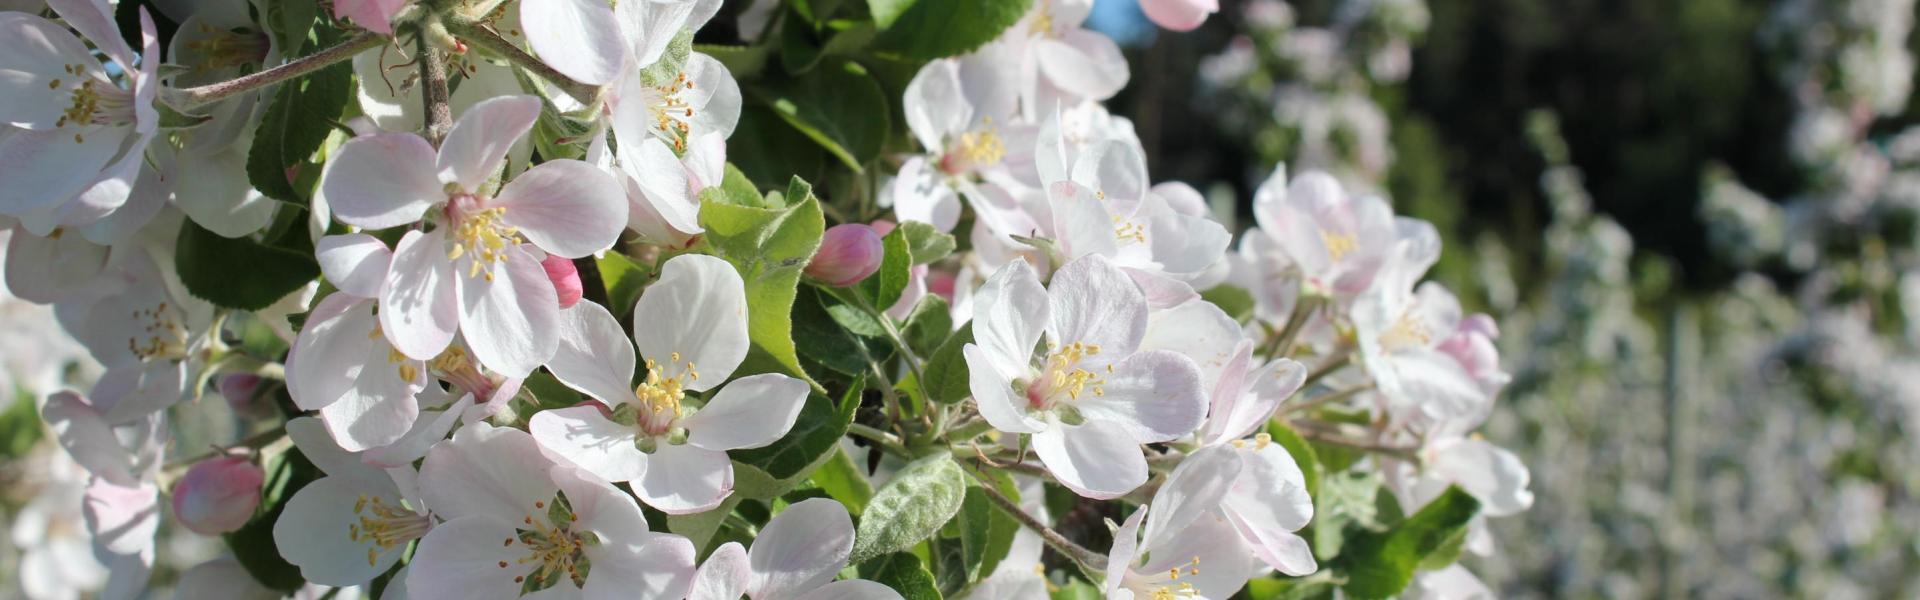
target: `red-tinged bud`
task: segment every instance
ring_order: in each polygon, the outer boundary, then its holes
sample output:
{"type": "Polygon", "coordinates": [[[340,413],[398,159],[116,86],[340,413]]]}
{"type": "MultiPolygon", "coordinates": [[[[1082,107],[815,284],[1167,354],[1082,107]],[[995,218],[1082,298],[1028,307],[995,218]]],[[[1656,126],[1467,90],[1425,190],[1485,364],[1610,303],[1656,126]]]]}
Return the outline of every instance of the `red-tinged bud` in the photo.
{"type": "Polygon", "coordinates": [[[230,456],[209,459],[194,464],[174,487],[171,502],[175,518],[190,530],[206,535],[216,535],[236,530],[251,519],[260,500],[260,492],[264,477],[263,470],[246,458],[230,456]]]}
{"type": "Polygon", "coordinates": [[[579,274],[573,262],[569,259],[555,255],[550,255],[542,262],[542,266],[558,293],[559,305],[561,309],[570,308],[582,298],[583,288],[579,274]]]}
{"type": "Polygon", "coordinates": [[[846,287],[857,283],[876,272],[884,258],[884,246],[880,236],[872,227],[862,224],[842,224],[830,228],[825,232],[821,247],[805,270],[806,274],[833,287],[846,287]]]}

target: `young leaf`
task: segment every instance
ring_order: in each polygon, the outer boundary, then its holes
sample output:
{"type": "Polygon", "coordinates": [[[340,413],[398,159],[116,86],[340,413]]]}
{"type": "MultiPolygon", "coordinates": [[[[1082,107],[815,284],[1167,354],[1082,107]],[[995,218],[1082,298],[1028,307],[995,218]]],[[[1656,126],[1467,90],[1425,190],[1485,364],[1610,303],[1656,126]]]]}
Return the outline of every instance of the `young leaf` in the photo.
{"type": "Polygon", "coordinates": [[[1449,487],[1447,491],[1404,521],[1384,532],[1360,532],[1347,540],[1341,559],[1349,580],[1341,587],[1350,597],[1362,599],[1385,598],[1398,594],[1410,583],[1414,571],[1429,555],[1441,550],[1466,527],[1479,508],[1479,502],[1456,487],[1449,487]]]}
{"type": "Polygon", "coordinates": [[[949,453],[942,451],[909,464],[877,492],[863,515],[858,527],[851,562],[862,562],[883,554],[905,550],[933,535],[958,512],[964,499],[967,482],[966,477],[949,453]]]}
{"type": "Polygon", "coordinates": [[[918,557],[909,552],[893,552],[862,563],[858,568],[862,578],[886,585],[898,592],[904,600],[940,600],[942,595],[935,585],[934,577],[918,557]]]}
{"type": "Polygon", "coordinates": [[[932,355],[953,333],[951,311],[946,300],[940,296],[930,294],[922,298],[908,317],[902,333],[909,345],[918,356],[926,357],[932,355]]]}
{"type": "Polygon", "coordinates": [[[608,302],[612,305],[605,307],[617,318],[623,318],[632,311],[644,286],[653,276],[649,269],[631,258],[614,252],[609,252],[595,260],[608,292],[608,302]]]}
{"type": "Polygon", "coordinates": [[[943,403],[956,403],[970,396],[969,371],[963,355],[964,345],[974,342],[970,323],[953,333],[931,356],[925,369],[927,380],[925,388],[927,396],[933,401],[943,403]]]}
{"type": "Polygon", "coordinates": [[[915,265],[930,263],[946,257],[956,248],[954,236],[939,231],[929,224],[915,221],[900,222],[895,231],[902,231],[906,237],[915,265]]]}
{"type": "Polygon", "coordinates": [[[861,467],[842,449],[838,449],[830,459],[812,474],[812,480],[830,497],[842,503],[855,516],[861,515],[874,493],[872,486],[861,467]]]}
{"type": "Polygon", "coordinates": [[[185,220],[177,237],[175,259],[175,267],[182,283],[192,295],[222,307],[244,310],[259,310],[265,308],[319,276],[319,266],[310,252],[266,245],[248,238],[224,238],[189,220],[185,220]]]}
{"type": "Polygon", "coordinates": [[[808,288],[798,293],[793,312],[794,334],[796,339],[804,339],[806,343],[797,345],[797,349],[803,357],[825,368],[849,376],[861,376],[867,373],[874,359],[864,339],[849,333],[823,305],[831,301],[837,307],[851,308],[827,298],[819,290],[808,288]]]}
{"type": "Polygon", "coordinates": [[[929,60],[968,53],[997,38],[1006,29],[1020,20],[1032,5],[1033,0],[973,0],[964,2],[931,0],[881,2],[869,0],[870,5],[884,4],[874,9],[877,24],[882,14],[897,14],[874,43],[876,49],[893,52],[912,59],[929,60]],[[911,4],[902,10],[897,4],[911,4]]]}
{"type": "Polygon", "coordinates": [[[871,275],[858,283],[855,289],[864,299],[870,307],[880,311],[885,311],[897,302],[910,281],[913,261],[903,229],[896,228],[882,239],[884,253],[880,267],[871,275]]]}
{"type": "Polygon", "coordinates": [[[748,327],[753,349],[739,374],[778,371],[812,382],[801,366],[792,336],[791,313],[803,269],[820,246],[824,228],[824,218],[816,199],[808,197],[783,210],[750,207],[704,199],[700,218],[707,232],[704,237],[713,253],[731,263],[742,275],[749,304],[748,327]]]}
{"type": "Polygon", "coordinates": [[[305,204],[310,189],[298,189],[290,182],[292,170],[318,168],[306,161],[322,146],[332,129],[330,123],[336,121],[353,96],[353,72],[350,62],[341,62],[279,85],[264,100],[267,105],[248,155],[246,169],[250,184],[266,196],[288,203],[305,204]]]}
{"type": "Polygon", "coordinates": [[[864,173],[864,165],[878,156],[890,132],[890,121],[875,116],[889,114],[889,101],[877,82],[857,63],[850,61],[828,62],[790,82],[773,87],[766,92],[767,103],[777,115],[839,160],[855,173],[864,173]]]}

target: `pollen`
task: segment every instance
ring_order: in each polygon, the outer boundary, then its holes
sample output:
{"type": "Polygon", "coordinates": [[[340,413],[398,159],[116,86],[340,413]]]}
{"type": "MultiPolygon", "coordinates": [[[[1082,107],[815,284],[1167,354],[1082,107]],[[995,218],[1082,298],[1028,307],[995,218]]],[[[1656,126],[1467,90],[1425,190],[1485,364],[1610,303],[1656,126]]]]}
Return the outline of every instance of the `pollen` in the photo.
{"type": "Polygon", "coordinates": [[[505,207],[492,207],[457,215],[454,229],[447,255],[449,261],[468,260],[467,277],[472,278],[484,275],[487,281],[493,281],[494,266],[505,261],[507,256],[505,248],[519,244],[517,227],[505,224],[505,207]]]}
{"type": "Polygon", "coordinates": [[[1357,248],[1357,239],[1354,234],[1345,232],[1334,232],[1322,229],[1320,234],[1323,245],[1332,260],[1339,261],[1357,248]]]}

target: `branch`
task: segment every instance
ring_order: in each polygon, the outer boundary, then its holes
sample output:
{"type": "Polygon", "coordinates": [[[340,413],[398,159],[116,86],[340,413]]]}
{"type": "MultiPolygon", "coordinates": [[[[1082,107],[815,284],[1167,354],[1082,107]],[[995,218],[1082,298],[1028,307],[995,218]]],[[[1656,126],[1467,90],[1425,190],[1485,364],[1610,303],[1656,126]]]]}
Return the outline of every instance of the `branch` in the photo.
{"type": "Polygon", "coordinates": [[[378,46],[388,39],[378,34],[364,31],[337,45],[268,69],[227,81],[183,89],[164,88],[160,90],[161,99],[168,105],[183,112],[233,96],[279,83],[311,73],[348,59],[361,52],[378,46]]]}
{"type": "Polygon", "coordinates": [[[1073,542],[1025,511],[995,488],[995,484],[969,471],[969,475],[975,478],[981,484],[979,488],[983,491],[990,501],[1010,516],[1038,534],[1046,544],[1078,563],[1085,569],[1096,572],[1104,570],[1106,562],[1106,557],[1073,542]]]}
{"type": "Polygon", "coordinates": [[[528,53],[490,29],[477,24],[450,21],[447,25],[449,32],[457,38],[469,42],[474,46],[497,55],[545,80],[584,105],[592,106],[601,91],[599,87],[575,81],[528,53]]]}
{"type": "Polygon", "coordinates": [[[437,148],[453,126],[444,53],[428,44],[426,36],[420,35],[415,41],[423,87],[423,100],[425,119],[423,135],[437,148]]]}

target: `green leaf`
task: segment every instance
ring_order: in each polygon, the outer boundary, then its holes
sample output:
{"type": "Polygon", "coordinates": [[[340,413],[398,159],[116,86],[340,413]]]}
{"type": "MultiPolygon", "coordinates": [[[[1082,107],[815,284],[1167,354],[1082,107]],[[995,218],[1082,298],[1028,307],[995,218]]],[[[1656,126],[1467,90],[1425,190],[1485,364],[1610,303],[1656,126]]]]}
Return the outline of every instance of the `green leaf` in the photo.
{"type": "Polygon", "coordinates": [[[890,132],[890,121],[875,116],[889,114],[889,100],[879,85],[860,64],[850,61],[828,62],[794,80],[773,86],[766,91],[766,102],[778,116],[856,173],[863,173],[866,163],[878,157],[890,132]]]}
{"type": "Polygon", "coordinates": [[[818,181],[825,173],[827,160],[825,151],[804,134],[788,124],[770,108],[757,105],[743,106],[735,135],[754,142],[734,144],[728,148],[728,158],[735,164],[758,186],[771,189],[784,184],[794,176],[818,181]]]}
{"type": "Polygon", "coordinates": [[[767,45],[744,46],[695,44],[693,50],[711,56],[723,64],[735,79],[744,81],[758,79],[772,53],[771,46],[767,45]]]}
{"type": "Polygon", "coordinates": [[[914,221],[905,221],[896,226],[895,231],[902,231],[906,237],[915,265],[931,263],[950,255],[957,246],[954,236],[939,231],[930,224],[914,221]]]}
{"type": "Polygon", "coordinates": [[[304,205],[311,190],[297,189],[289,180],[290,169],[313,169],[319,167],[307,161],[322,146],[332,129],[330,123],[337,121],[353,96],[353,71],[350,63],[344,61],[278,85],[265,99],[267,108],[256,131],[247,159],[246,169],[250,184],[266,196],[285,202],[304,205]]]}
{"type": "Polygon", "coordinates": [[[521,389],[523,393],[531,394],[538,407],[542,409],[564,408],[576,405],[584,399],[580,393],[562,383],[545,369],[536,371],[523,380],[521,389]]]}
{"type": "Polygon", "coordinates": [[[815,30],[810,23],[812,17],[800,18],[792,18],[801,15],[800,10],[789,13],[789,18],[782,19],[780,39],[780,52],[782,67],[788,74],[801,75],[815,67],[824,56],[821,45],[815,30]]]}
{"type": "Polygon", "coordinates": [[[877,23],[883,12],[898,12],[873,43],[876,49],[893,52],[912,59],[927,60],[966,54],[995,39],[1028,12],[1034,0],[917,0],[902,9],[892,6],[874,8],[877,23]]]}
{"type": "Polygon", "coordinates": [[[925,371],[927,380],[925,388],[928,397],[935,402],[946,403],[957,403],[971,395],[969,372],[963,353],[964,345],[974,342],[970,323],[952,334],[929,358],[925,371]]]}
{"type": "Polygon", "coordinates": [[[882,239],[884,251],[881,264],[875,272],[857,284],[854,289],[866,301],[867,306],[879,311],[885,311],[894,305],[910,282],[913,259],[903,230],[896,228],[882,239]]]}
{"type": "Polygon", "coordinates": [[[942,596],[936,585],[932,574],[916,555],[906,552],[893,552],[862,563],[859,567],[861,577],[887,586],[898,592],[904,600],[941,600],[942,596]]]}
{"type": "Polygon", "coordinates": [[[670,82],[682,73],[693,49],[691,44],[695,33],[690,29],[682,29],[677,32],[658,61],[640,70],[641,81],[648,86],[659,86],[670,82]]]}
{"type": "Polygon", "coordinates": [[[739,206],[758,208],[779,208],[768,205],[766,199],[759,191],[758,187],[735,165],[728,163],[725,168],[723,179],[720,185],[707,188],[700,193],[700,197],[703,202],[710,201],[739,206]]]}
{"type": "Polygon", "coordinates": [[[304,48],[314,27],[318,11],[317,1],[309,0],[288,0],[286,1],[265,3],[265,17],[262,21],[283,55],[305,55],[304,48]]]}
{"type": "Polygon", "coordinates": [[[749,335],[754,345],[740,374],[778,371],[812,382],[801,366],[792,336],[791,314],[802,272],[820,245],[824,228],[824,219],[816,198],[809,197],[784,210],[748,207],[707,200],[702,201],[701,220],[706,232],[705,239],[713,253],[734,265],[744,280],[749,309],[749,335]]]}
{"type": "Polygon", "coordinates": [[[1445,548],[1466,526],[1479,509],[1479,502],[1456,487],[1450,487],[1447,491],[1401,523],[1384,532],[1361,532],[1348,539],[1340,561],[1349,578],[1342,588],[1350,597],[1360,599],[1388,598],[1401,592],[1411,580],[1415,570],[1428,556],[1445,548]]]}
{"type": "Polygon", "coordinates": [[[1294,600],[1329,599],[1333,598],[1334,584],[1324,579],[1278,578],[1257,578],[1248,582],[1246,589],[1247,595],[1253,600],[1294,600]]]}
{"type": "Polygon", "coordinates": [[[846,506],[850,513],[856,516],[862,514],[874,493],[873,487],[863,471],[843,449],[836,449],[833,456],[812,474],[812,480],[831,497],[846,506]]]}
{"type": "Polygon", "coordinates": [[[320,270],[311,253],[267,245],[245,238],[224,238],[186,219],[177,237],[175,263],[181,282],[192,295],[221,307],[245,310],[259,310],[265,308],[319,276],[320,270]]]}
{"type": "Polygon", "coordinates": [[[875,25],[879,29],[884,31],[890,28],[905,12],[916,4],[917,0],[866,0],[875,25]]]}
{"type": "MultiPolygon", "coordinates": [[[[1010,550],[1014,537],[1020,526],[1011,516],[993,505],[983,487],[978,482],[969,482],[960,512],[946,525],[947,535],[957,538],[962,552],[960,565],[964,572],[956,574],[962,584],[975,582],[989,575],[1010,550]]],[[[1018,486],[1003,472],[991,473],[996,479],[996,488],[1004,495],[1018,502],[1018,486]]]]}
{"type": "Polygon", "coordinates": [[[643,288],[654,277],[649,269],[630,257],[610,251],[596,260],[597,267],[608,290],[608,301],[612,306],[605,307],[617,318],[622,318],[631,313],[643,288]]]}
{"type": "Polygon", "coordinates": [[[667,531],[687,538],[694,544],[697,554],[704,555],[711,548],[714,534],[719,531],[727,516],[745,499],[738,494],[732,494],[715,508],[704,512],[682,515],[666,515],[667,531]]]}
{"type": "Polygon", "coordinates": [[[836,407],[833,401],[819,394],[810,394],[792,429],[779,440],[765,447],[728,452],[735,463],[736,478],[735,493],[750,499],[766,499],[779,496],[798,484],[833,455],[858,409],[865,384],[865,379],[856,379],[836,407]]]}
{"type": "Polygon", "coordinates": [[[1100,600],[1105,596],[1100,588],[1084,580],[1072,579],[1065,585],[1050,591],[1050,600],[1100,600]]]}
{"type": "Polygon", "coordinates": [[[1229,284],[1222,284],[1201,292],[1201,298],[1214,304],[1237,321],[1244,323],[1252,316],[1255,305],[1255,300],[1251,293],[1243,288],[1229,284]]]}
{"type": "Polygon", "coordinates": [[[34,399],[11,387],[3,389],[5,395],[0,397],[11,399],[11,404],[4,413],[0,413],[0,456],[10,459],[25,456],[44,435],[34,399]]]}
{"type": "Polygon", "coordinates": [[[838,307],[851,308],[827,298],[816,289],[808,288],[798,293],[793,312],[794,336],[807,342],[797,346],[802,356],[830,370],[850,376],[860,376],[868,372],[870,363],[874,360],[864,342],[839,324],[823,305],[831,301],[838,307]]]}
{"type": "Polygon", "coordinates": [[[876,493],[859,522],[851,562],[863,562],[875,556],[907,549],[932,536],[960,510],[966,492],[967,478],[949,453],[942,451],[909,464],[876,493]]]}
{"type": "Polygon", "coordinates": [[[265,466],[266,476],[261,487],[261,500],[252,519],[235,531],[225,534],[224,538],[236,560],[260,583],[272,589],[287,592],[299,589],[305,582],[299,568],[283,559],[271,532],[286,504],[298,490],[324,475],[295,448],[290,447],[283,452],[270,456],[265,466]]]}
{"type": "Polygon", "coordinates": [[[902,332],[910,348],[920,357],[929,357],[938,349],[943,342],[953,335],[951,310],[945,298],[935,294],[928,294],[922,298],[909,315],[902,332]]]}

